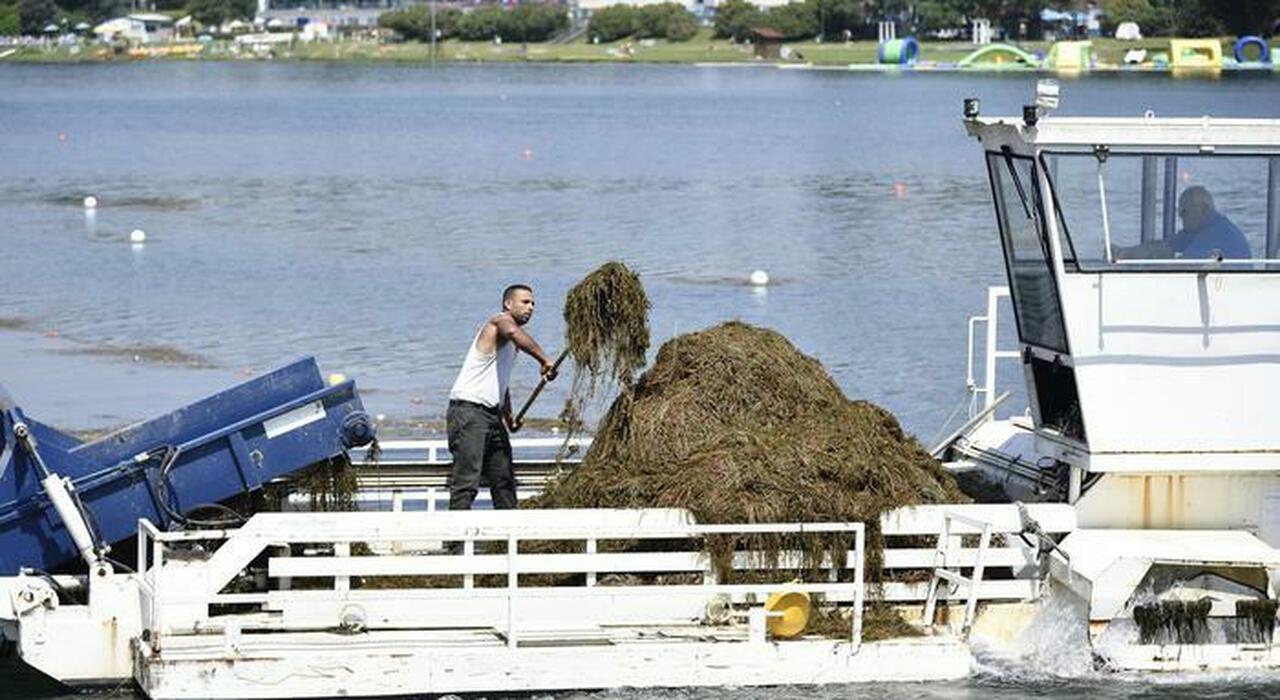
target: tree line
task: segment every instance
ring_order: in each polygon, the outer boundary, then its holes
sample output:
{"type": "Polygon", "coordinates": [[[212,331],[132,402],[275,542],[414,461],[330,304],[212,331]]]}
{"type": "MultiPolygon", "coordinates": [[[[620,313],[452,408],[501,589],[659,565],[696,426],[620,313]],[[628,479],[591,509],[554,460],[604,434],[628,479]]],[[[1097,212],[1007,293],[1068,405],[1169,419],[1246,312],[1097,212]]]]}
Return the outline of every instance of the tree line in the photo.
{"type": "MultiPolygon", "coordinates": [[[[454,8],[440,8],[435,11],[434,26],[437,39],[456,38],[469,41],[491,40],[496,37],[505,42],[542,42],[567,29],[569,25],[567,10],[562,4],[529,4],[511,6],[482,6],[467,12],[454,8]]],[[[430,41],[433,26],[432,9],[429,5],[413,5],[384,13],[379,18],[379,26],[393,30],[405,39],[425,42],[430,41]]]]}
{"type": "MultiPolygon", "coordinates": [[[[80,22],[95,24],[105,20],[129,14],[133,11],[131,0],[0,0],[0,36],[24,34],[39,35],[46,25],[73,26],[80,22]]],[[[179,16],[190,15],[197,21],[206,25],[217,25],[229,19],[252,17],[257,9],[256,0],[157,0],[156,11],[179,16]]]]}
{"type": "MultiPolygon", "coordinates": [[[[753,28],[772,28],[789,40],[876,37],[878,22],[890,19],[898,23],[899,35],[924,36],[947,29],[965,30],[970,19],[985,17],[1012,39],[1038,39],[1046,29],[1040,15],[1047,8],[1077,12],[1087,10],[1091,4],[1083,0],[800,0],[762,10],[749,0],[726,0],[717,6],[712,27],[716,38],[748,39],[753,28]]],[[[1109,32],[1123,21],[1138,22],[1146,36],[1211,36],[1273,33],[1280,14],[1280,0],[1104,0],[1096,4],[1103,12],[1103,28],[1109,32]]],[[[615,5],[595,11],[588,22],[587,37],[609,42],[625,38],[661,38],[673,41],[686,41],[696,34],[699,20],[680,3],[668,2],[654,5],[615,5]]],[[[495,8],[481,9],[466,13],[447,9],[436,15],[440,36],[476,40],[498,36],[510,41],[514,19],[508,10],[505,26],[495,8]]],[[[385,14],[383,24],[409,39],[428,40],[430,32],[425,7],[411,7],[385,14]]],[[[533,42],[535,32],[525,32],[533,42]]],[[[548,36],[563,28],[559,24],[548,36]]],[[[536,33],[542,35],[543,22],[536,33]]]]}
{"type": "Polygon", "coordinates": [[[1280,0],[1111,0],[1105,4],[1109,27],[1127,21],[1137,22],[1147,36],[1187,36],[1258,35],[1271,36],[1280,31],[1276,21],[1280,19],[1280,0]]]}
{"type": "MultiPolygon", "coordinates": [[[[1089,7],[1084,0],[802,0],[764,10],[745,0],[728,0],[718,6],[713,26],[717,37],[747,38],[751,27],[770,27],[792,40],[804,38],[874,37],[879,20],[898,21],[899,34],[923,36],[941,30],[963,28],[971,18],[987,18],[1012,38],[1038,38],[1042,33],[1041,12],[1046,8],[1080,11],[1089,7]]],[[[1104,27],[1110,29],[1124,21],[1138,22],[1147,36],[1271,35],[1280,16],[1280,0],[1101,0],[1104,27]]],[[[466,13],[453,8],[437,11],[438,36],[471,40],[544,41],[569,26],[566,4],[529,2],[510,7],[482,6],[466,13]]],[[[696,33],[698,20],[680,4],[672,2],[638,7],[619,5],[596,11],[588,27],[589,34],[607,42],[626,37],[686,40],[696,33]]],[[[46,24],[94,23],[130,12],[131,0],[0,0],[0,35],[39,34],[46,24]]],[[[255,0],[157,0],[157,11],[191,15],[205,25],[217,25],[229,19],[251,17],[256,6],[255,0]]],[[[429,8],[423,4],[384,13],[382,24],[409,39],[430,40],[429,8]]]]}
{"type": "MultiPolygon", "coordinates": [[[[791,40],[816,37],[827,39],[842,37],[865,38],[877,36],[877,24],[885,19],[898,22],[898,34],[924,36],[946,29],[965,29],[970,19],[987,18],[1009,38],[1038,39],[1046,29],[1040,17],[1046,8],[1077,12],[1087,10],[1091,4],[1080,0],[1052,2],[1044,0],[803,0],[762,10],[747,0],[728,0],[717,7],[714,23],[716,37],[745,39],[753,27],[770,27],[791,40]]],[[[1209,36],[1255,34],[1269,35],[1277,31],[1275,24],[1280,15],[1280,0],[1105,0],[1095,4],[1103,11],[1102,27],[1109,31],[1123,21],[1138,22],[1146,36],[1209,36]]]]}
{"type": "Polygon", "coordinates": [[[595,11],[590,18],[586,33],[594,40],[609,42],[628,37],[640,39],[661,38],[673,41],[687,41],[696,35],[698,28],[698,19],[682,5],[674,2],[634,7],[627,5],[616,5],[595,11]]]}

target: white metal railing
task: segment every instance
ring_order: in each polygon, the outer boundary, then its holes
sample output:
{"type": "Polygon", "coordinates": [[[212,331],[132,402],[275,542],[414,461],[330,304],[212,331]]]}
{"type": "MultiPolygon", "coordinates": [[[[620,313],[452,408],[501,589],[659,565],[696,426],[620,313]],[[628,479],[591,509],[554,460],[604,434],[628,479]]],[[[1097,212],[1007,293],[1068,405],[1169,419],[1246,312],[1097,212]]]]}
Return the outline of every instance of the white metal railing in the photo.
{"type": "MultiPolygon", "coordinates": [[[[881,584],[881,597],[886,602],[897,604],[927,603],[930,595],[931,579],[905,581],[891,574],[904,571],[926,571],[931,575],[938,566],[939,535],[945,535],[941,544],[945,548],[945,568],[959,572],[982,566],[985,572],[1000,570],[999,576],[971,575],[979,581],[967,588],[949,581],[934,592],[937,600],[1018,601],[1039,597],[1041,583],[1040,560],[1035,538],[1022,538],[1024,523],[1017,504],[966,504],[962,505],[926,505],[894,509],[881,517],[881,533],[888,538],[912,538],[900,544],[893,544],[884,548],[883,561],[887,581],[881,584]],[[984,527],[993,537],[986,547],[966,546],[964,538],[978,536],[980,546],[984,527]]],[[[1077,516],[1074,507],[1064,504],[1025,504],[1026,513],[1046,534],[1061,535],[1076,530],[1077,516]]]]}
{"type": "MultiPolygon", "coordinates": [[[[412,503],[423,503],[421,508],[411,509],[432,512],[439,510],[442,503],[447,504],[449,497],[449,489],[432,486],[412,487],[391,486],[393,487],[369,487],[360,489],[352,495],[352,500],[358,510],[389,510],[394,513],[409,510],[406,506],[412,503]]],[[[309,493],[303,492],[293,492],[287,497],[282,505],[282,510],[293,512],[311,512],[309,493]]],[[[477,495],[477,502],[483,502],[484,492],[477,495]]],[[[518,496],[524,494],[518,491],[518,496]]]]}
{"type": "MultiPolygon", "coordinates": [[[[380,441],[381,451],[376,463],[369,463],[369,448],[352,449],[349,454],[357,469],[359,492],[356,496],[362,507],[369,501],[382,502],[381,508],[385,509],[385,502],[398,490],[434,488],[447,493],[452,459],[445,439],[392,439],[380,441]]],[[[592,439],[584,436],[567,440],[563,437],[528,437],[511,439],[514,471],[521,496],[540,491],[549,480],[578,466],[592,439]]],[[[296,492],[289,497],[288,507],[293,510],[309,509],[309,496],[304,492],[296,492]]],[[[477,499],[482,502],[488,498],[483,488],[477,499]]]]}
{"type": "MultiPolygon", "coordinates": [[[[425,463],[439,465],[448,464],[452,458],[448,451],[448,444],[446,439],[393,439],[379,441],[379,446],[385,458],[390,457],[390,453],[408,452],[417,455],[425,455],[425,463]]],[[[590,446],[592,439],[584,436],[567,439],[558,437],[534,438],[511,438],[510,443],[514,453],[537,450],[556,450],[567,448],[583,451],[590,446]]],[[[359,447],[349,451],[353,460],[360,462],[368,456],[368,447],[359,447]]],[[[516,454],[517,462],[521,454],[516,454]]],[[[424,462],[420,458],[416,462],[424,462]]]]}
{"type": "Polygon", "coordinates": [[[993,410],[997,399],[996,388],[996,363],[998,359],[1017,359],[1021,354],[1015,350],[1001,350],[998,346],[999,314],[1000,301],[1009,297],[1009,288],[1005,286],[988,287],[986,315],[969,317],[968,322],[966,376],[966,387],[970,393],[968,417],[971,419],[985,412],[989,421],[994,418],[993,410]],[[976,325],[985,323],[985,335],[983,373],[983,384],[977,385],[975,377],[974,364],[976,325]]]}
{"type": "MultiPolygon", "coordinates": [[[[240,529],[164,533],[141,520],[138,543],[138,571],[143,600],[143,625],[153,636],[261,627],[263,631],[334,628],[348,611],[358,609],[372,627],[488,627],[518,638],[523,631],[566,626],[685,624],[706,614],[708,602],[720,595],[739,607],[754,608],[779,585],[722,584],[701,548],[692,544],[680,551],[610,552],[607,541],[643,539],[695,539],[718,534],[844,532],[852,542],[841,569],[826,560],[828,581],[799,583],[789,589],[822,594],[828,602],[851,609],[851,640],[858,643],[865,595],[865,536],[862,524],[695,525],[686,511],[670,509],[588,510],[407,513],[259,513],[240,529]],[[351,588],[352,578],[385,576],[453,577],[447,588],[351,588]],[[227,586],[265,552],[271,584],[246,593],[226,593],[227,586]],[[426,541],[463,543],[456,555],[397,552],[391,544],[426,541]],[[538,586],[520,577],[541,574],[580,574],[581,586],[538,586]],[[520,552],[521,542],[555,540],[577,543],[571,553],[520,552]],[[210,607],[219,604],[258,605],[261,615],[214,615],[210,607]],[[217,541],[218,545],[202,557],[177,556],[184,543],[217,541]],[[647,580],[659,574],[684,574],[679,582],[628,583],[632,575],[647,580]],[[391,555],[353,556],[352,546],[358,542],[391,555]],[[503,543],[505,552],[485,552],[486,542],[503,543]],[[507,586],[489,588],[495,577],[507,586]]],[[[884,581],[875,588],[880,600],[897,605],[964,600],[970,613],[978,602],[1027,601],[1040,595],[1040,558],[1035,539],[1023,539],[1023,515],[1014,504],[920,505],[884,513],[879,528],[890,544],[883,551],[884,581]],[[931,590],[931,579],[894,573],[937,571],[940,547],[945,547],[944,568],[960,575],[973,570],[968,588],[945,580],[931,590]],[[990,537],[985,546],[964,540],[985,533],[990,537]]],[[[1043,532],[1056,535],[1076,529],[1076,510],[1066,504],[1031,504],[1025,510],[1043,532]]],[[[768,568],[757,554],[739,551],[730,564],[741,570],[768,568]]],[[[800,569],[798,552],[782,552],[777,566],[800,569]]]]}
{"type": "MultiPolygon", "coordinates": [[[[141,520],[138,547],[145,627],[156,641],[163,635],[207,632],[232,623],[237,634],[255,622],[241,613],[220,623],[208,606],[222,604],[258,604],[278,615],[261,621],[265,629],[292,629],[334,628],[357,608],[367,625],[393,627],[494,627],[513,648],[524,631],[547,622],[597,627],[614,624],[650,624],[701,617],[709,600],[722,596],[741,606],[758,607],[769,594],[783,590],[822,595],[827,602],[849,605],[851,644],[860,645],[865,583],[865,529],[861,523],[814,523],[702,525],[692,523],[684,510],[611,510],[396,513],[259,514],[237,531],[162,532],[141,520]],[[801,535],[814,532],[849,538],[848,556],[841,566],[828,561],[829,580],[778,584],[723,584],[716,580],[715,568],[701,544],[707,537],[761,534],[801,535]],[[268,554],[268,577],[284,582],[333,580],[332,586],[224,594],[225,586],[263,553],[268,554]],[[404,540],[433,540],[462,543],[456,555],[352,556],[353,546],[404,540]],[[196,541],[222,541],[214,553],[202,561],[178,560],[169,548],[196,541]],[[432,577],[432,584],[400,578],[405,587],[351,589],[352,577],[432,577]],[[663,552],[601,551],[603,541],[664,540],[663,552]],[[583,585],[536,585],[520,578],[540,574],[581,574],[583,585]],[[555,542],[571,544],[572,553],[520,551],[522,543],[555,542]],[[661,583],[654,578],[658,575],[696,575],[700,583],[661,583]],[[292,545],[309,545],[310,556],[270,556],[272,551],[289,552],[292,545]],[[497,587],[477,585],[479,576],[499,577],[506,585],[497,587]],[[501,543],[506,551],[485,554],[485,543],[501,543]],[[605,576],[623,577],[623,585],[606,585],[605,576]],[[676,551],[665,551],[676,540],[687,546],[676,551]]],[[[736,552],[730,565],[740,570],[802,569],[799,552],[782,552],[776,564],[759,552],[736,552]]]]}

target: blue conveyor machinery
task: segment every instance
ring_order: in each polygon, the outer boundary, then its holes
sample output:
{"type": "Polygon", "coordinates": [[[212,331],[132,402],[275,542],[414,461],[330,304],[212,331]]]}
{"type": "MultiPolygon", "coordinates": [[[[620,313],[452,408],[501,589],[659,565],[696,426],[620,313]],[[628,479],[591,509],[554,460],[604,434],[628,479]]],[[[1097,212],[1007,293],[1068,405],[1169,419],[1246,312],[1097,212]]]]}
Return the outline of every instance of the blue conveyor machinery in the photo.
{"type": "Polygon", "coordinates": [[[164,527],[178,527],[192,509],[259,489],[263,484],[322,461],[343,455],[347,449],[370,443],[375,433],[351,380],[326,384],[313,358],[306,358],[164,415],[86,443],[32,419],[0,387],[0,428],[4,432],[0,453],[0,576],[14,575],[22,568],[50,571],[70,566],[79,558],[92,565],[104,561],[109,545],[135,535],[140,517],[164,527]]]}

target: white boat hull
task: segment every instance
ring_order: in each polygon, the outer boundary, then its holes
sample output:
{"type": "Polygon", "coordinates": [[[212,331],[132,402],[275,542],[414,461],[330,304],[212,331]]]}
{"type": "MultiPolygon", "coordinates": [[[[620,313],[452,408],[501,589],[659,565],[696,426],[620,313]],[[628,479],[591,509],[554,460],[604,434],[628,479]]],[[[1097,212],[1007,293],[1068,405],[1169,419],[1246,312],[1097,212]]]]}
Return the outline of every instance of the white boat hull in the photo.
{"type": "Polygon", "coordinates": [[[747,686],[953,680],[968,676],[970,661],[968,646],[954,638],[924,638],[853,645],[846,641],[806,640],[752,643],[741,638],[704,641],[707,636],[663,639],[662,629],[635,629],[611,634],[613,641],[599,645],[574,643],[571,638],[541,642],[550,646],[509,649],[502,640],[488,631],[418,632],[377,632],[350,638],[326,632],[263,636],[270,638],[224,646],[221,636],[179,642],[172,638],[159,655],[141,654],[136,679],[150,698],[271,698],[515,692],[651,687],[747,686]]]}

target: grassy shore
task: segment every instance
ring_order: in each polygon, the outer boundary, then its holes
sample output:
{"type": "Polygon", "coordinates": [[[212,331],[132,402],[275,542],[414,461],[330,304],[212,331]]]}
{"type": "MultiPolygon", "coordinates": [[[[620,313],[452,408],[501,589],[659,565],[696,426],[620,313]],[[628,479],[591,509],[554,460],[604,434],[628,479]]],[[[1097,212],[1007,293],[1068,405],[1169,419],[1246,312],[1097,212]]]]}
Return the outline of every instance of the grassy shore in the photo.
{"type": "MultiPolygon", "coordinates": [[[[751,46],[713,38],[709,29],[703,29],[694,39],[684,42],[622,40],[610,43],[592,44],[583,39],[565,44],[533,44],[449,41],[439,43],[433,57],[430,45],[415,42],[383,43],[364,41],[319,42],[278,46],[263,54],[236,47],[230,42],[213,42],[197,55],[138,58],[115,54],[103,47],[21,48],[0,62],[57,62],[151,60],[240,60],[265,58],[312,61],[428,63],[433,60],[446,63],[533,62],[558,63],[725,63],[742,64],[785,63],[825,66],[869,65],[877,63],[877,43],[870,41],[816,43],[812,41],[790,42],[785,45],[792,51],[790,60],[767,62],[754,58],[751,46]]],[[[1093,39],[1093,52],[1100,64],[1119,64],[1128,50],[1139,48],[1154,52],[1169,52],[1169,39],[1156,39],[1129,42],[1105,39],[1093,39]]],[[[957,62],[975,50],[971,43],[961,42],[922,42],[920,59],[924,62],[945,64],[957,62]]],[[[1048,52],[1049,42],[1024,42],[1017,45],[1028,52],[1048,52]]],[[[1223,56],[1231,56],[1233,39],[1223,38],[1223,56]]],[[[1273,44],[1273,51],[1280,50],[1280,44],[1273,44]]]]}
{"type": "MultiPolygon", "coordinates": [[[[515,61],[550,62],[681,63],[762,63],[754,57],[752,46],[712,38],[710,31],[705,30],[692,40],[684,42],[652,41],[622,41],[598,44],[579,41],[566,44],[509,44],[497,45],[486,42],[445,41],[437,46],[437,60],[448,62],[508,62],[515,61]]],[[[378,45],[349,44],[301,47],[293,52],[296,58],[330,58],[364,60],[427,61],[431,59],[429,45],[413,43],[378,45]]],[[[873,41],[822,43],[808,41],[787,43],[794,57],[785,63],[810,63],[822,65],[874,64],[877,60],[877,44],[873,41]]],[[[973,51],[972,47],[964,43],[936,42],[925,45],[925,55],[936,61],[956,61],[973,51]]]]}

